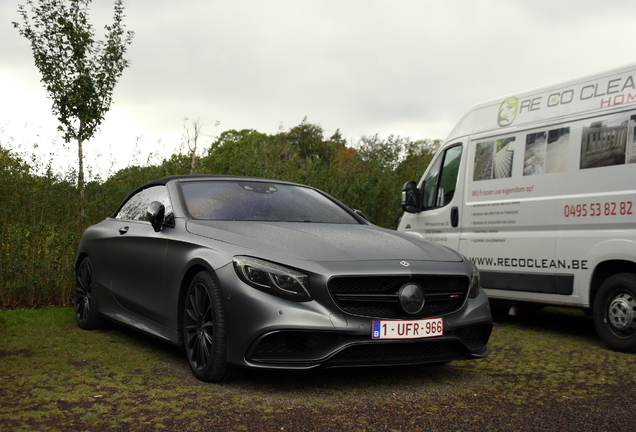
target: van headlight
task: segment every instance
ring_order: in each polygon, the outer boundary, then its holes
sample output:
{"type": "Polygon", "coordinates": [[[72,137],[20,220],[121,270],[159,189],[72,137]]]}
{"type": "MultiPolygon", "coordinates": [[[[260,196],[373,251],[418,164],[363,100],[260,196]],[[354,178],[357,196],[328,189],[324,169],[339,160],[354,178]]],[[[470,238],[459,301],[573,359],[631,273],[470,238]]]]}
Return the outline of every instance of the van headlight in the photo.
{"type": "Polygon", "coordinates": [[[273,295],[300,302],[313,300],[309,288],[309,279],[307,275],[292,269],[270,262],[250,257],[242,256],[235,256],[233,259],[234,268],[237,274],[242,281],[254,288],[273,295]]]}
{"type": "Polygon", "coordinates": [[[479,271],[475,265],[470,261],[472,268],[470,280],[469,298],[476,298],[479,294],[481,290],[480,279],[480,275],[479,271]]]}

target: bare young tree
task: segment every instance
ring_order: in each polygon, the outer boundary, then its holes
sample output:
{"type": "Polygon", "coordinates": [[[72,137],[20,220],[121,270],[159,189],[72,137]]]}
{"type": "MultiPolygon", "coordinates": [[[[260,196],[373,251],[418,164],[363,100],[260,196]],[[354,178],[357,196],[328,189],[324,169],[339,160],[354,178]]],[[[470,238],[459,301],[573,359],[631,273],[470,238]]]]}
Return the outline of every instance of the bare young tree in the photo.
{"type": "Polygon", "coordinates": [[[190,118],[191,126],[190,128],[187,123],[189,119],[186,117],[184,120],[182,135],[182,141],[187,145],[190,152],[190,174],[192,174],[195,168],[197,163],[196,154],[198,142],[201,136],[202,132],[203,126],[198,117],[196,120],[190,118]]]}
{"type": "Polygon", "coordinates": [[[115,0],[113,23],[105,26],[106,34],[105,40],[95,41],[93,27],[88,21],[88,16],[90,0],[36,0],[27,0],[26,5],[30,7],[30,15],[25,5],[19,5],[18,10],[24,24],[13,22],[19,33],[30,41],[36,65],[42,76],[41,80],[53,103],[52,110],[59,122],[58,130],[62,132],[65,141],[77,140],[79,164],[78,168],[78,187],[81,197],[80,212],[84,214],[83,203],[84,176],[83,161],[83,143],[93,137],[111,106],[113,90],[124,69],[129,66],[129,61],[123,58],[128,45],[132,42],[133,32],[126,31],[122,22],[124,15],[122,0],[115,0]]]}

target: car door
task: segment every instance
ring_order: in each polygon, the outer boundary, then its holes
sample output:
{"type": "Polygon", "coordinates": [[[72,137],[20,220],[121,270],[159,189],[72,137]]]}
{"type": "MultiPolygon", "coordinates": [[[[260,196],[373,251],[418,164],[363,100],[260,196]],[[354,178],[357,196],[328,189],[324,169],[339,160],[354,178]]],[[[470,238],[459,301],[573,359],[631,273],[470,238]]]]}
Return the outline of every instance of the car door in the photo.
{"type": "Polygon", "coordinates": [[[123,308],[163,325],[167,311],[164,292],[164,266],[169,234],[164,230],[156,232],[147,220],[146,213],[149,204],[154,201],[161,201],[166,208],[166,216],[172,213],[168,193],[165,186],[154,186],[143,190],[130,197],[117,214],[111,226],[116,232],[111,239],[108,248],[112,271],[111,290],[114,297],[123,308]]]}
{"type": "Polygon", "coordinates": [[[458,182],[463,148],[461,142],[456,142],[440,152],[427,173],[420,187],[422,198],[422,212],[417,216],[415,223],[419,226],[413,227],[416,231],[423,234],[424,238],[444,245],[458,251],[461,230],[460,226],[461,182],[458,182]]]}

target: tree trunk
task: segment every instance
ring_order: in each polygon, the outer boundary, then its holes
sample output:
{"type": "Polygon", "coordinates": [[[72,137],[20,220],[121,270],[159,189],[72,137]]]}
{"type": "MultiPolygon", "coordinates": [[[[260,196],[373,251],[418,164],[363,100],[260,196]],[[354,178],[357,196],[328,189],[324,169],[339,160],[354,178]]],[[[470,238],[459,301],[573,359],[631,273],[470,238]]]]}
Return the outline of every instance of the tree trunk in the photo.
{"type": "Polygon", "coordinates": [[[195,140],[194,151],[193,149],[191,153],[190,170],[190,174],[193,174],[194,168],[196,168],[196,142],[195,140]]]}
{"type": "MultiPolygon", "coordinates": [[[[80,198],[79,207],[79,211],[81,216],[85,216],[84,185],[83,155],[83,139],[78,137],[78,153],[79,165],[77,185],[79,193],[79,200],[80,198]]],[[[80,120],[80,130],[82,130],[83,122],[84,121],[80,120]]]]}

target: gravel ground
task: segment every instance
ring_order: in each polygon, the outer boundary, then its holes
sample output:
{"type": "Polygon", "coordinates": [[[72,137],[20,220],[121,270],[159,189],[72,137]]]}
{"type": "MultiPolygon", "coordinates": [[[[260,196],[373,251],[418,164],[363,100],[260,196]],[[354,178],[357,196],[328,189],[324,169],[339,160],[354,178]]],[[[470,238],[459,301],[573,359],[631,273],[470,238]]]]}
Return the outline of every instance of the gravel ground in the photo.
{"type": "MultiPolygon", "coordinates": [[[[361,371],[325,371],[290,377],[283,373],[250,373],[240,381],[228,384],[227,395],[215,396],[212,407],[209,398],[196,398],[210,386],[193,380],[186,367],[172,366],[170,372],[182,376],[182,385],[190,388],[188,401],[178,405],[179,413],[163,412],[160,421],[153,420],[159,416],[156,409],[143,409],[156,401],[156,397],[148,396],[150,388],[141,388],[134,402],[139,408],[134,418],[121,419],[117,412],[122,408],[105,397],[74,404],[57,401],[58,414],[24,423],[0,422],[0,430],[14,430],[111,431],[241,431],[461,431],[623,431],[636,430],[636,418],[633,405],[636,395],[633,384],[615,384],[600,395],[572,398],[560,395],[560,389],[549,390],[544,397],[521,400],[517,398],[498,395],[487,389],[489,376],[476,377],[453,364],[440,367],[407,367],[405,372],[433,374],[441,383],[421,391],[404,381],[396,382],[395,390],[383,385],[381,389],[372,386],[353,397],[349,394],[338,395],[332,390],[340,380],[345,385],[365,379],[361,371]],[[241,392],[249,391],[251,385],[257,389],[272,387],[272,397],[261,396],[256,406],[251,407],[237,402],[241,392]],[[275,382],[290,379],[301,388],[297,391],[281,389],[275,382]],[[476,389],[474,378],[484,383],[483,393],[465,393],[466,385],[476,389]],[[107,424],[96,424],[94,418],[86,422],[85,413],[100,411],[99,421],[107,424]],[[185,420],[175,418],[186,409],[199,413],[185,420]],[[330,382],[326,389],[315,388],[319,381],[330,382]],[[310,381],[304,389],[299,382],[310,381]]],[[[513,387],[526,381],[512,375],[496,379],[504,379],[513,387]]],[[[584,394],[587,384],[579,382],[576,386],[584,394]]],[[[36,401],[31,408],[38,409],[36,401]]]]}
{"type": "MultiPolygon", "coordinates": [[[[362,404],[343,402],[331,407],[309,407],[302,406],[280,407],[281,411],[265,415],[261,410],[239,409],[225,409],[220,412],[209,406],[191,406],[211,413],[198,419],[198,424],[187,424],[183,421],[161,421],[161,429],[168,431],[234,431],[238,430],[261,431],[308,431],[312,430],[333,431],[476,431],[498,430],[545,431],[627,431],[636,429],[633,402],[634,390],[629,387],[616,387],[618,393],[583,401],[564,400],[557,403],[524,405],[508,404],[489,405],[487,401],[476,402],[467,398],[450,399],[438,405],[437,409],[431,409],[431,402],[425,399],[417,399],[376,404],[362,404]]],[[[73,431],[85,430],[98,431],[126,431],[131,430],[146,431],[159,430],[153,421],[135,422],[118,426],[103,426],[85,422],[80,414],[58,418],[52,417],[44,423],[14,424],[4,424],[2,430],[34,430],[49,426],[52,430],[73,431]]],[[[231,400],[219,399],[218,404],[232,404],[231,400]]],[[[151,417],[156,413],[148,411],[140,416],[151,417]]]]}
{"type": "MultiPolygon", "coordinates": [[[[396,368],[365,368],[330,370],[298,373],[251,371],[235,382],[219,384],[202,383],[192,376],[181,350],[117,328],[103,337],[120,336],[134,346],[147,344],[160,361],[150,359],[151,369],[141,369],[132,376],[102,373],[108,368],[94,361],[69,361],[68,368],[86,376],[87,393],[71,402],[46,385],[36,385],[11,370],[0,378],[0,431],[23,430],[102,431],[386,431],[636,431],[636,416],[633,402],[636,398],[635,356],[607,351],[597,339],[591,320],[582,314],[575,316],[541,313],[534,318],[499,316],[489,344],[492,354],[484,360],[455,362],[442,366],[415,366],[396,368]],[[18,416],[20,411],[29,411],[30,415],[18,416]]],[[[5,351],[0,346],[0,372],[4,361],[17,358],[27,362],[37,358],[37,353],[29,350],[5,351]]],[[[48,378],[57,376],[57,370],[37,370],[48,378]]]]}

